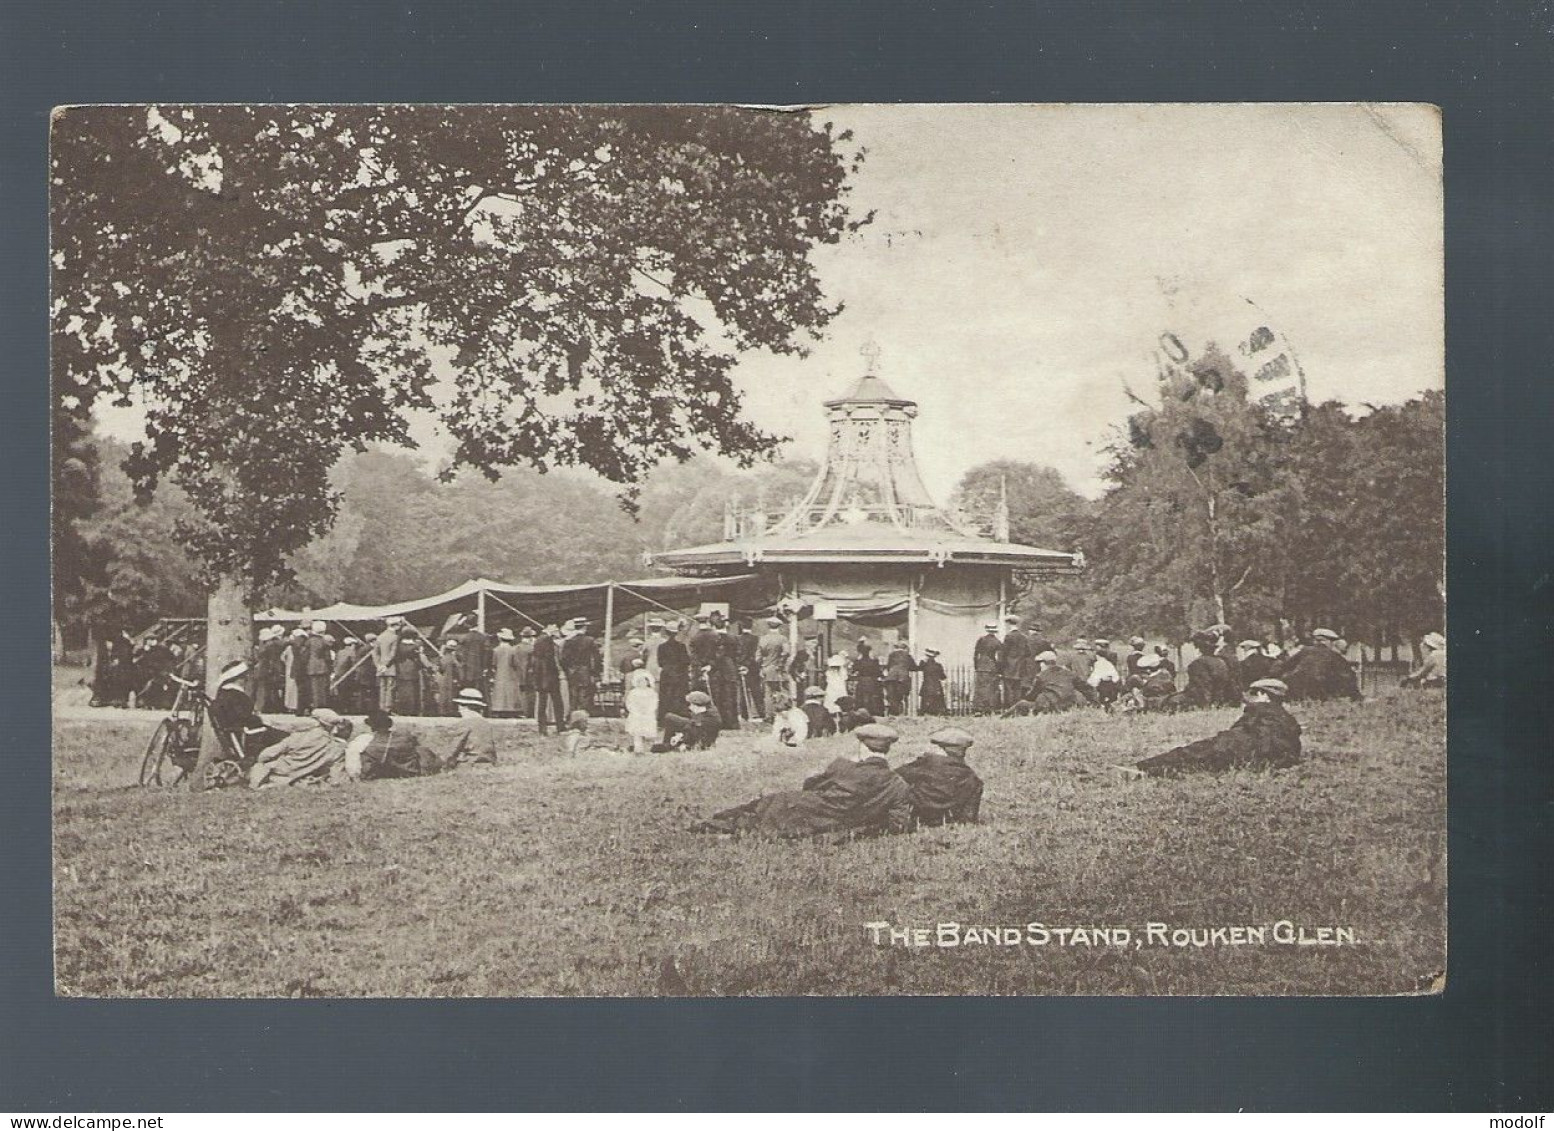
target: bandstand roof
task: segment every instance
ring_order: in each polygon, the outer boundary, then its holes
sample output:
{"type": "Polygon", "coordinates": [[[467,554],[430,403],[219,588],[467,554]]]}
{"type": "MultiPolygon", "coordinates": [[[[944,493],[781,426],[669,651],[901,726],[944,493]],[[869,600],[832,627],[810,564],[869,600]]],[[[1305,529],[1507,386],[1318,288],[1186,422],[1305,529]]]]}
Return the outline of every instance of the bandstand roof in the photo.
{"type": "Polygon", "coordinates": [[[878,563],[944,565],[949,563],[1044,571],[1059,574],[1079,573],[1083,562],[1077,554],[966,536],[946,530],[901,528],[879,523],[863,522],[852,525],[832,525],[801,535],[756,537],[679,549],[654,555],[654,564],[682,572],[718,575],[747,572],[763,565],[842,563],[878,563]]]}

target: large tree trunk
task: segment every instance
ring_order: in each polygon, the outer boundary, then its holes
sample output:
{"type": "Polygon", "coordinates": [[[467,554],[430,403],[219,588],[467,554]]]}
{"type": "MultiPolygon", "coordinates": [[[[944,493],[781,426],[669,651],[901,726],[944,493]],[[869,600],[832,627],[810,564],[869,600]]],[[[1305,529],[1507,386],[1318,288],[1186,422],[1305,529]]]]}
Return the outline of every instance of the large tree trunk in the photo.
{"type": "MultiPolygon", "coordinates": [[[[207,695],[214,695],[221,670],[226,664],[238,659],[251,659],[253,642],[253,618],[243,585],[235,579],[222,578],[208,596],[205,650],[205,687],[207,695]]],[[[202,729],[200,755],[190,782],[191,791],[200,791],[206,788],[207,769],[220,753],[214,729],[208,725],[202,729]]]]}

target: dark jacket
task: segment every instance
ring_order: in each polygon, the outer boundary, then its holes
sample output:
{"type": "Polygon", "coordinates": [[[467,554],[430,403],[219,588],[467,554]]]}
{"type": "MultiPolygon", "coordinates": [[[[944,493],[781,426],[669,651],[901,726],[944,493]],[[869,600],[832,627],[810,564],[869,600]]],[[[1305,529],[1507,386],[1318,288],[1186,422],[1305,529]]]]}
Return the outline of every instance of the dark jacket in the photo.
{"type": "Polygon", "coordinates": [[[992,633],[987,633],[977,639],[974,649],[973,664],[975,672],[994,673],[999,672],[999,661],[1002,645],[998,637],[992,633]]]}
{"type": "Polygon", "coordinates": [[[1356,674],[1349,661],[1325,645],[1313,644],[1302,649],[1280,677],[1289,687],[1289,698],[1293,701],[1344,698],[1359,700],[1361,695],[1356,674]]]}
{"type": "Polygon", "coordinates": [[[934,825],[958,823],[977,823],[983,789],[981,778],[967,765],[965,759],[937,753],[929,753],[895,770],[912,790],[914,815],[919,824],[934,825]]]}
{"type": "Polygon", "coordinates": [[[836,721],[830,712],[820,703],[810,702],[801,705],[808,721],[808,737],[812,738],[832,736],[837,733],[836,721]]]}
{"type": "Polygon", "coordinates": [[[1007,678],[1014,678],[1020,675],[1022,667],[1025,661],[1037,654],[1033,649],[1031,636],[1022,630],[1015,629],[1008,632],[1004,638],[998,656],[998,668],[1001,674],[1007,678]]]}
{"type": "Polygon", "coordinates": [[[600,649],[596,639],[586,634],[580,634],[565,639],[561,645],[560,656],[563,669],[569,673],[584,673],[597,675],[602,663],[600,649]]]}
{"type": "Polygon", "coordinates": [[[1060,664],[1048,667],[1039,673],[1028,688],[1024,697],[1033,713],[1045,713],[1070,709],[1084,703],[1095,703],[1097,699],[1095,690],[1082,680],[1070,669],[1060,664]]]}
{"type": "Polygon", "coordinates": [[[718,660],[721,647],[721,634],[708,627],[700,627],[691,635],[688,645],[690,660],[693,667],[698,670],[713,666],[718,660]]]}
{"type": "Polygon", "coordinates": [[[1169,776],[1189,772],[1221,772],[1232,769],[1289,767],[1301,759],[1301,727],[1280,702],[1248,704],[1235,724],[1214,736],[1179,747],[1136,764],[1139,769],[1153,776],[1169,776]]]}
{"type": "Polygon", "coordinates": [[[536,638],[529,662],[529,678],[530,686],[537,690],[553,690],[560,687],[557,647],[554,638],[548,634],[541,634],[536,638]]]}
{"type": "Polygon", "coordinates": [[[1240,687],[1234,682],[1229,668],[1224,659],[1216,655],[1206,654],[1197,657],[1187,665],[1187,684],[1180,697],[1179,706],[1192,707],[1203,707],[1231,705],[1240,701],[1240,687]]]}
{"type": "Polygon", "coordinates": [[[441,761],[435,753],[422,746],[414,734],[407,731],[395,730],[385,733],[375,733],[361,753],[361,780],[417,777],[435,774],[441,767],[441,761]]]}
{"type": "Polygon", "coordinates": [[[698,827],[698,831],[727,832],[782,838],[797,838],[830,834],[850,834],[907,831],[913,820],[912,790],[889,766],[884,757],[870,756],[856,762],[839,757],[827,769],[805,780],[802,790],[771,794],[718,814],[698,827]]]}
{"type": "Polygon", "coordinates": [[[304,673],[311,677],[330,675],[332,666],[332,657],[329,641],[321,634],[310,634],[303,643],[303,657],[305,661],[304,673]]]}

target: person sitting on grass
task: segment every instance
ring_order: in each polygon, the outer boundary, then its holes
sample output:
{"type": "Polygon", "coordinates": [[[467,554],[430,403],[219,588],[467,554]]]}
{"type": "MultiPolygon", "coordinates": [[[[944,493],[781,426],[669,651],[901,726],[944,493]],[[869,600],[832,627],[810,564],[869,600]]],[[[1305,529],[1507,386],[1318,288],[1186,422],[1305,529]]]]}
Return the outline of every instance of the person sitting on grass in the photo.
{"type": "Polygon", "coordinates": [[[804,689],[804,701],[802,709],[807,719],[806,738],[828,737],[837,733],[835,716],[824,705],[825,692],[819,686],[810,686],[804,689]]]}
{"type": "Polygon", "coordinates": [[[897,768],[896,772],[912,790],[914,818],[919,825],[928,826],[978,822],[983,782],[966,761],[967,750],[974,742],[972,735],[959,727],[948,727],[929,735],[929,742],[940,748],[940,753],[925,753],[914,761],[897,768]]]}
{"type": "Polygon", "coordinates": [[[780,749],[800,746],[807,739],[809,732],[809,719],[804,709],[793,704],[785,692],[778,690],[773,692],[767,705],[773,717],[772,740],[780,749]]]}
{"type": "MultiPolygon", "coordinates": [[[[607,751],[611,753],[623,753],[621,749],[590,732],[591,716],[587,710],[578,709],[571,712],[563,738],[564,751],[567,755],[574,756],[591,751],[607,751]]],[[[646,750],[633,750],[638,753],[646,750]]]]}
{"type": "Polygon", "coordinates": [[[1160,656],[1151,654],[1142,654],[1137,662],[1137,672],[1127,679],[1128,705],[1134,710],[1163,710],[1164,706],[1176,692],[1175,679],[1160,656]]]}
{"type": "Polygon", "coordinates": [[[365,715],[366,731],[350,740],[344,750],[344,771],[347,778],[353,780],[373,780],[430,776],[442,769],[442,763],[435,753],[420,743],[414,733],[404,729],[395,729],[393,716],[379,708],[365,715]]]}
{"type": "Polygon", "coordinates": [[[836,729],[838,733],[848,733],[858,728],[876,722],[875,717],[867,710],[862,708],[852,696],[844,695],[836,699],[836,729]]]}
{"type": "Polygon", "coordinates": [[[693,824],[690,831],[787,839],[823,836],[845,837],[909,831],[913,817],[913,793],[907,783],[890,768],[885,756],[898,737],[895,729],[872,722],[853,731],[864,751],[859,759],[837,758],[823,771],[805,780],[801,789],[766,795],[693,824]]]}
{"type": "Polygon", "coordinates": [[[485,716],[485,697],[479,689],[465,687],[452,700],[458,711],[461,724],[452,737],[452,742],[447,755],[443,759],[443,768],[449,769],[462,764],[494,765],[498,761],[494,731],[485,716]]]}
{"type": "Polygon", "coordinates": [[[1445,687],[1447,665],[1446,642],[1443,634],[1432,632],[1425,635],[1421,641],[1423,659],[1419,667],[1410,673],[1401,680],[1401,685],[1406,687],[1435,688],[1445,687]]]}
{"type": "Polygon", "coordinates": [[[249,774],[249,786],[254,789],[329,780],[342,766],[346,739],[351,733],[351,724],[330,708],[315,708],[301,727],[260,752],[249,774]]]}
{"type": "Polygon", "coordinates": [[[1048,650],[1035,657],[1039,670],[1021,699],[1002,714],[1006,717],[1065,711],[1085,703],[1094,704],[1098,702],[1097,692],[1070,668],[1064,665],[1055,652],[1048,650]]]}
{"type": "Polygon", "coordinates": [[[1277,769],[1296,765],[1301,759],[1301,727],[1283,706],[1289,689],[1282,681],[1270,678],[1256,681],[1246,690],[1244,713],[1230,728],[1215,735],[1117,769],[1128,781],[1147,777],[1168,777],[1195,772],[1217,773],[1235,769],[1277,769]]]}
{"type": "Polygon", "coordinates": [[[686,696],[686,713],[669,712],[664,718],[665,741],[653,747],[653,752],[709,749],[715,744],[725,722],[709,694],[696,689],[686,696]]]}

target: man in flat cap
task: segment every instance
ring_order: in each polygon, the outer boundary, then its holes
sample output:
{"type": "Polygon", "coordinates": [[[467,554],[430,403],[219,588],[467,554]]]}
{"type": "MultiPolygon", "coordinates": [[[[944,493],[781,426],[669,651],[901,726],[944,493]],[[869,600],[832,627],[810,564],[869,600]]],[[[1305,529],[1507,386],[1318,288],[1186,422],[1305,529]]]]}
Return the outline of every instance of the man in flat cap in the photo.
{"type": "Polygon", "coordinates": [[[757,645],[757,661],[764,702],[769,705],[780,695],[786,695],[791,687],[788,669],[790,654],[788,636],[783,632],[784,622],[780,616],[771,616],[766,619],[766,631],[759,637],[757,645]]]}
{"type": "Polygon", "coordinates": [[[761,676],[760,651],[760,637],[755,634],[752,623],[748,618],[739,618],[737,634],[733,637],[738,676],[743,693],[740,699],[740,706],[743,717],[750,719],[766,719],[769,715],[764,695],[764,683],[761,676]]]}
{"type": "Polygon", "coordinates": [[[663,720],[665,740],[661,747],[655,747],[656,753],[666,750],[700,750],[711,749],[725,725],[720,712],[709,693],[694,689],[685,698],[685,707],[679,711],[672,710],[665,714],[663,720]]]}
{"type": "Polygon", "coordinates": [[[1337,633],[1327,628],[1318,628],[1312,632],[1312,642],[1297,653],[1279,672],[1279,677],[1288,685],[1290,701],[1315,701],[1345,698],[1358,701],[1362,698],[1355,671],[1347,659],[1336,650],[1337,633]]]}
{"type": "Polygon", "coordinates": [[[695,625],[687,642],[691,671],[691,687],[710,691],[713,671],[718,662],[721,648],[721,634],[715,630],[710,612],[698,612],[694,618],[695,625]]]}
{"type": "Polygon", "coordinates": [[[831,737],[837,733],[836,717],[824,705],[825,694],[822,688],[812,685],[805,688],[802,708],[807,720],[806,738],[831,737]]]}
{"type": "Polygon", "coordinates": [[[299,709],[307,710],[316,707],[327,707],[330,701],[329,684],[332,668],[332,650],[327,634],[327,623],[321,620],[316,620],[311,623],[309,634],[303,646],[305,685],[305,700],[299,703],[299,709]]]}
{"type": "Polygon", "coordinates": [[[484,691],[487,685],[493,650],[491,639],[486,633],[480,630],[478,620],[474,615],[466,614],[460,620],[457,628],[450,636],[457,642],[458,652],[457,670],[460,682],[464,687],[472,687],[484,691]]]}
{"type": "Polygon", "coordinates": [[[1301,727],[1283,706],[1289,689],[1281,680],[1262,678],[1246,689],[1244,714],[1229,728],[1215,735],[1117,769],[1125,778],[1168,777],[1195,772],[1217,773],[1237,769],[1275,769],[1296,765],[1301,759],[1301,727]]]}
{"type": "Polygon", "coordinates": [[[1005,631],[998,654],[998,665],[1003,703],[1011,704],[1019,699],[1032,674],[1029,669],[1029,659],[1036,654],[1032,646],[1032,636],[1023,629],[1020,617],[1011,615],[1004,618],[1005,631]]]}
{"type": "Polygon", "coordinates": [[[1001,703],[1001,682],[1000,659],[1002,643],[997,634],[997,621],[990,621],[984,624],[984,633],[975,643],[973,655],[973,709],[980,713],[996,711],[1001,703]]]}
{"type": "Polygon", "coordinates": [[[928,741],[940,749],[938,753],[925,753],[914,761],[898,768],[897,772],[912,790],[914,817],[919,825],[933,826],[961,823],[977,823],[984,783],[966,761],[967,751],[974,741],[970,733],[959,727],[948,727],[931,734],[928,741]]]}
{"type": "Polygon", "coordinates": [[[373,662],[377,677],[378,691],[378,708],[383,711],[392,711],[395,701],[396,662],[399,638],[405,630],[403,617],[391,616],[386,621],[384,629],[379,633],[373,643],[373,662]]]}
{"type": "Polygon", "coordinates": [[[1096,691],[1061,662],[1056,652],[1048,650],[1034,657],[1040,670],[1021,698],[1004,713],[1004,717],[1061,712],[1086,703],[1094,705],[1099,701],[1096,691]]]}
{"type": "Polygon", "coordinates": [[[859,759],[837,758],[825,770],[807,779],[800,790],[769,794],[692,825],[692,831],[790,839],[822,836],[843,837],[910,830],[913,817],[912,790],[889,766],[885,756],[899,736],[893,728],[874,722],[853,731],[863,749],[859,759]]]}
{"type": "Polygon", "coordinates": [[[1141,654],[1137,662],[1135,673],[1129,676],[1125,683],[1129,705],[1135,710],[1164,710],[1166,705],[1177,692],[1174,677],[1164,664],[1161,657],[1151,652],[1141,654]]]}
{"type": "Polygon", "coordinates": [[[559,663],[559,651],[556,642],[561,630],[555,625],[549,625],[535,638],[529,659],[529,684],[535,697],[535,712],[538,734],[545,735],[552,719],[556,731],[560,732],[566,724],[561,693],[561,673],[559,663]]]}
{"type": "Polygon", "coordinates": [[[906,715],[910,696],[912,675],[918,670],[918,663],[913,659],[905,639],[896,639],[885,662],[883,681],[886,713],[893,716],[906,715]]]}
{"type": "Polygon", "coordinates": [[[589,624],[586,619],[578,618],[570,623],[570,632],[561,645],[560,658],[571,696],[570,703],[571,709],[592,711],[598,679],[601,671],[602,657],[598,643],[588,632],[589,624]]]}

